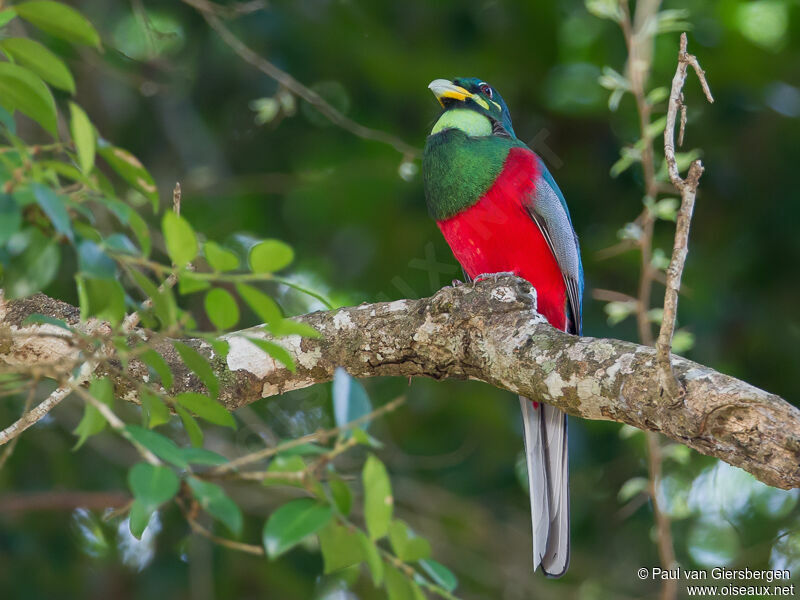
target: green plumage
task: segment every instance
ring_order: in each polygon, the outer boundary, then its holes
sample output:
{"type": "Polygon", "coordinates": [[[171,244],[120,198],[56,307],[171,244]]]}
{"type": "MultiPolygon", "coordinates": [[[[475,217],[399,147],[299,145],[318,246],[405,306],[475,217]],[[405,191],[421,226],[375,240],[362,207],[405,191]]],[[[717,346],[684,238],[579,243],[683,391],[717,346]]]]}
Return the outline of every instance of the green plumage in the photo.
{"type": "Polygon", "coordinates": [[[491,135],[473,138],[459,128],[448,128],[428,137],[423,156],[423,171],[425,192],[429,213],[437,221],[449,218],[476,203],[491,186],[501,172],[510,148],[525,145],[515,139],[491,135]]]}

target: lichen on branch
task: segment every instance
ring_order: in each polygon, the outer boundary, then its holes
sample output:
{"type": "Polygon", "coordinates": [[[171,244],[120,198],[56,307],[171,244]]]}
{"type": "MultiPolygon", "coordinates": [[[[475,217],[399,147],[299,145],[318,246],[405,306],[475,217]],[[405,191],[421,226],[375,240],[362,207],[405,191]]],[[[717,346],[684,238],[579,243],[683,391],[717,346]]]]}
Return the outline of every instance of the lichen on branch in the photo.
{"type": "MultiPolygon", "coordinates": [[[[295,317],[321,332],[321,338],[282,337],[279,341],[295,359],[294,373],[246,340],[245,336],[268,338],[260,327],[224,335],[231,347],[226,358],[215,356],[210,345],[199,339],[183,340],[208,357],[220,381],[220,400],[231,410],[264,398],[331,380],[336,366],[343,366],[353,377],[395,376],[477,380],[557,406],[575,417],[618,421],[645,430],[656,431],[697,450],[742,468],[770,485],[783,488],[800,487],[800,411],[776,395],[678,356],[672,356],[673,373],[687,392],[679,403],[664,402],[654,348],[618,340],[573,336],[552,328],[536,311],[536,291],[527,281],[511,277],[445,288],[428,298],[361,305],[295,317]]],[[[40,294],[29,298],[7,302],[0,313],[0,364],[5,370],[46,369],[58,365],[79,363],[79,347],[68,343],[45,324],[23,324],[28,315],[36,313],[59,317],[78,329],[103,325],[80,323],[77,309],[40,294]]],[[[153,342],[174,373],[173,393],[204,390],[201,382],[181,361],[169,340],[153,342]]],[[[115,379],[118,396],[135,401],[131,380],[148,378],[147,367],[132,359],[125,380],[115,379]]],[[[133,334],[147,338],[149,332],[137,329],[133,334]]]]}

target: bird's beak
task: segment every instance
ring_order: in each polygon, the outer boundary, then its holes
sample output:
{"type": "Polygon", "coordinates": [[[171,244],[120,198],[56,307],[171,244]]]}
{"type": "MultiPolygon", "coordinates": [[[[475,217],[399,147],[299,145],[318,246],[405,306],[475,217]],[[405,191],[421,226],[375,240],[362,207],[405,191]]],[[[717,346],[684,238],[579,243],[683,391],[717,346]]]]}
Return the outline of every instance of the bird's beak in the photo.
{"type": "Polygon", "coordinates": [[[443,99],[449,98],[462,101],[473,96],[474,95],[464,88],[456,85],[445,79],[436,79],[431,82],[428,87],[433,93],[441,105],[444,107],[443,99]]]}
{"type": "Polygon", "coordinates": [[[470,92],[466,89],[451,82],[445,79],[435,79],[428,86],[436,97],[442,107],[444,107],[444,99],[454,99],[459,101],[463,101],[467,99],[471,99],[484,108],[488,110],[488,105],[485,100],[478,95],[470,92]]]}

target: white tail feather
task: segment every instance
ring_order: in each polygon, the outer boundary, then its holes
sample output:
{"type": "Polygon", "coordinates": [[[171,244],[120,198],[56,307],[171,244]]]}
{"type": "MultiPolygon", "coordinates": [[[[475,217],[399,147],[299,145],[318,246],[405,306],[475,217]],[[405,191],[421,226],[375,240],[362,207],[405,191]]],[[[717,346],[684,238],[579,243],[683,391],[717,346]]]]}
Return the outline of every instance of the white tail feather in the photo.
{"type": "Polygon", "coordinates": [[[566,415],[556,408],[545,404],[534,405],[528,398],[520,397],[523,421],[530,496],[533,539],[533,560],[534,572],[540,565],[547,576],[557,577],[565,572],[569,562],[569,499],[566,415]]]}

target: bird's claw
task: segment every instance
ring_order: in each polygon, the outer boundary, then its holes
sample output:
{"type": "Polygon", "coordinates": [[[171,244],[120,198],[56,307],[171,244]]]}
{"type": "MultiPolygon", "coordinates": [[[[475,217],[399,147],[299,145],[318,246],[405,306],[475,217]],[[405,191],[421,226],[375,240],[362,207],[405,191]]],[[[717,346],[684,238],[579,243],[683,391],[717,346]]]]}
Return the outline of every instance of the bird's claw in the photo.
{"type": "Polygon", "coordinates": [[[477,283],[481,281],[488,280],[492,280],[496,282],[499,278],[507,276],[515,276],[516,274],[512,272],[508,271],[500,271],[502,272],[488,273],[484,273],[477,276],[473,279],[473,286],[477,283]]]}

